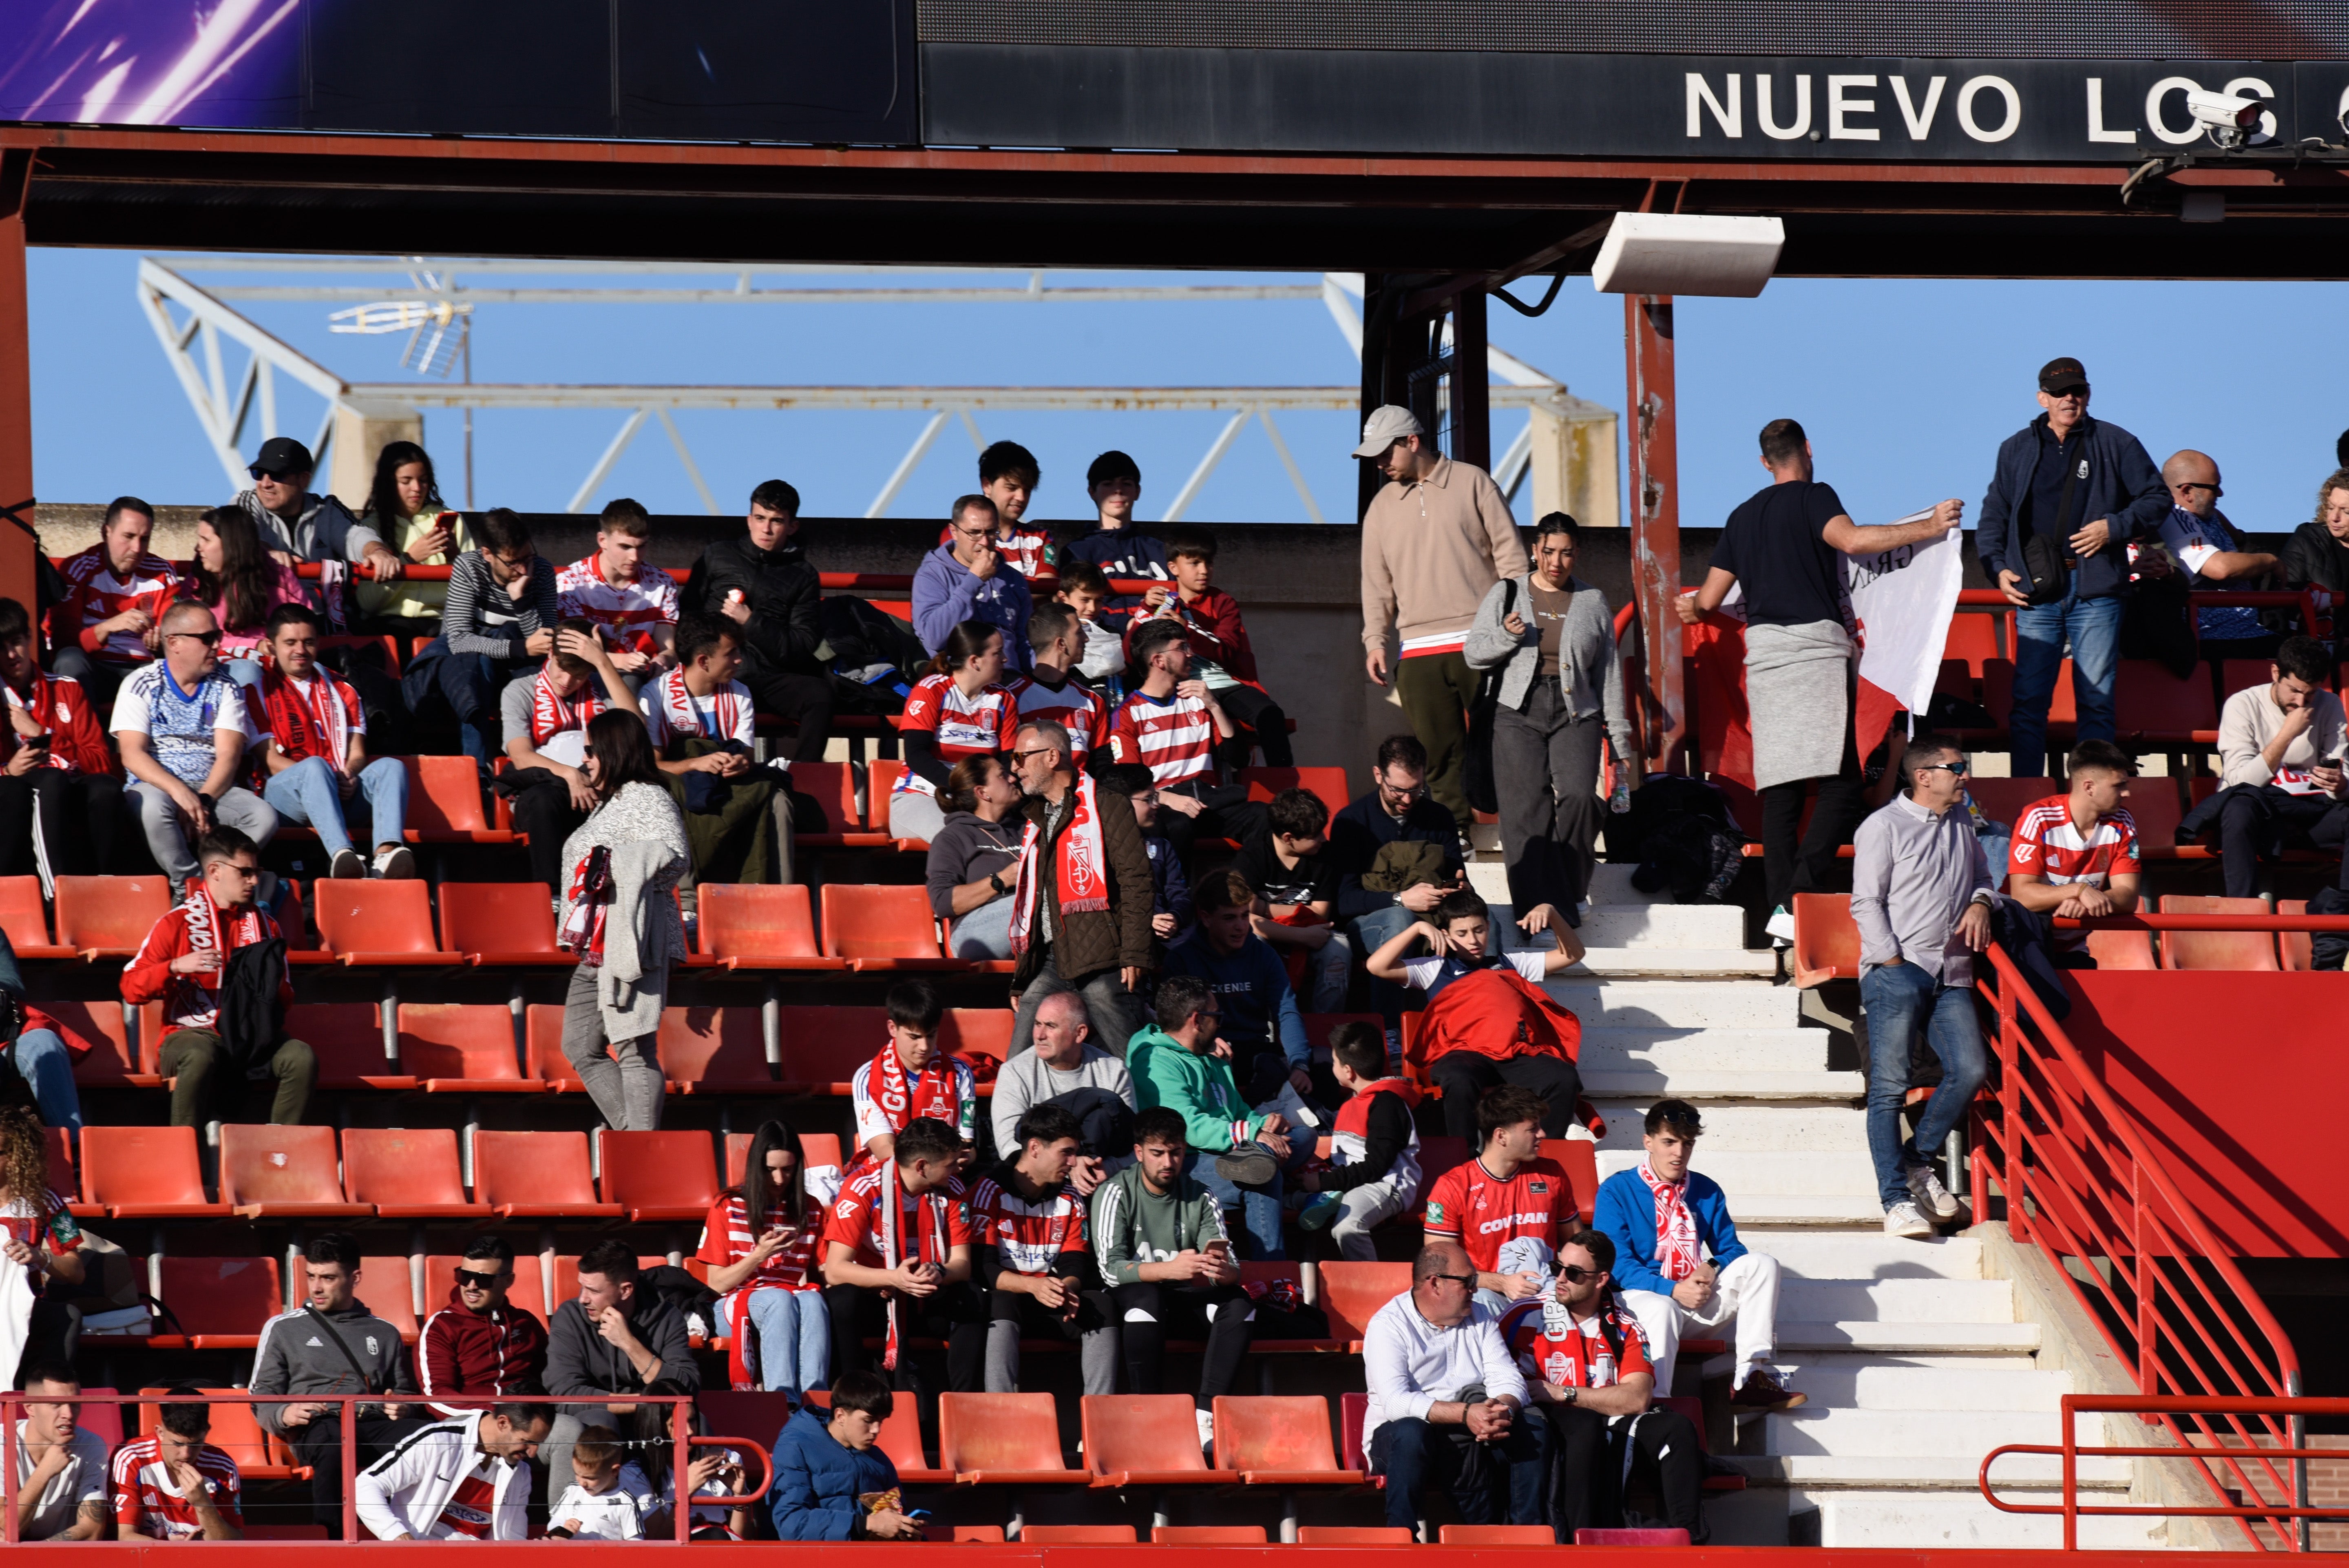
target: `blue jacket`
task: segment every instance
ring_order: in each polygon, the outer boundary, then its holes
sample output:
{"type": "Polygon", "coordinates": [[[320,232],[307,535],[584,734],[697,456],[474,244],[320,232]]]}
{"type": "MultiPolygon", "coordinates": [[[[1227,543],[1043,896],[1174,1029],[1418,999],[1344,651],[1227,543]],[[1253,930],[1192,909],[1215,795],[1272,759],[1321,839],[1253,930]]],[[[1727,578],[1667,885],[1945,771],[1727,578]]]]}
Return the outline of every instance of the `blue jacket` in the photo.
{"type": "Polygon", "coordinates": [[[899,1484],[893,1462],[877,1448],[863,1450],[848,1449],[829,1435],[826,1413],[804,1407],[781,1430],[772,1451],[774,1477],[770,1495],[771,1516],[779,1539],[785,1541],[846,1541],[852,1539],[852,1527],[862,1516],[858,1495],[886,1491],[899,1484]]]}
{"type": "MultiPolygon", "coordinates": [[[[1613,1240],[1617,1252],[1613,1280],[1622,1289],[1670,1294],[1674,1284],[1656,1269],[1656,1218],[1654,1200],[1635,1168],[1619,1171],[1600,1184],[1596,1201],[1593,1226],[1613,1240]]],[[[1700,1249],[1717,1267],[1727,1265],[1748,1251],[1738,1238],[1722,1188],[1713,1180],[1692,1171],[1688,1175],[1686,1199],[1695,1222],[1700,1249]]]]}
{"type": "Polygon", "coordinates": [[[1163,974],[1189,975],[1203,979],[1218,996],[1223,1033],[1233,1047],[1236,1077],[1246,1077],[1244,1065],[1265,1049],[1277,1047],[1289,1068],[1309,1068],[1312,1057],[1295,995],[1280,956],[1264,940],[1250,934],[1233,955],[1218,954],[1203,933],[1166,951],[1163,974]]]}
{"type": "Polygon", "coordinates": [[[1031,665],[1028,630],[1033,598],[1024,575],[1008,563],[999,563],[993,578],[980,579],[955,558],[950,545],[940,545],[924,556],[914,577],[912,598],[915,628],[925,647],[935,655],[960,621],[978,619],[1002,629],[1006,666],[1025,671],[1031,665]]]}
{"type": "MultiPolygon", "coordinates": [[[[2075,497],[2075,515],[2085,522],[2109,517],[2112,543],[2093,556],[2082,558],[2074,573],[2075,592],[2079,598],[2109,597],[2127,591],[2127,561],[2122,541],[2157,534],[2172,504],[2158,470],[2137,438],[2117,426],[2084,415],[2081,424],[2088,469],[2075,497]]],[[[2022,573],[2023,547],[2032,530],[2027,506],[2049,417],[2045,412],[2001,445],[1992,482],[1977,522],[1976,549],[1988,583],[1996,587],[2002,569],[2022,573]]]]}
{"type": "MultiPolygon", "coordinates": [[[[1158,834],[1144,833],[1143,843],[1151,863],[1154,879],[1154,914],[1171,913],[1176,918],[1176,933],[1170,942],[1182,940],[1195,924],[1195,905],[1182,861],[1171,840],[1158,834]]],[[[5,975],[0,975],[0,984],[5,984],[5,975]]]]}

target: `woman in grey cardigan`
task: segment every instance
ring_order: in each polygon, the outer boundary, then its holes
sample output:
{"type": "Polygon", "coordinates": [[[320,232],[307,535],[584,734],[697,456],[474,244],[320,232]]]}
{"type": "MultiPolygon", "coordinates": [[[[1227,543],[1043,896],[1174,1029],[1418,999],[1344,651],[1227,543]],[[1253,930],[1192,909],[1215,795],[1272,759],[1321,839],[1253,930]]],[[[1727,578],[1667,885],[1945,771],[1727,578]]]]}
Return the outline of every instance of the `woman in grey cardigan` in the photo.
{"type": "Polygon", "coordinates": [[[599,804],[564,843],[561,860],[565,880],[561,933],[580,956],[566,994],[562,1047],[607,1126],[616,1130],[655,1130],[659,1123],[665,1087],[656,1040],[672,965],[686,950],[674,888],[690,861],[681,814],[657,766],[646,725],[634,713],[613,708],[596,716],[587,726],[584,770],[599,804]],[[574,902],[585,867],[596,849],[607,851],[605,916],[594,962],[582,945],[592,912],[574,902]]]}
{"type": "Polygon", "coordinates": [[[1494,769],[1511,903],[1520,911],[1550,903],[1578,926],[1578,906],[1588,893],[1601,807],[1598,793],[1602,725],[1620,766],[1638,779],[1611,612],[1600,592],[1572,575],[1578,538],[1578,523],[1564,512],[1551,512],[1538,521],[1533,573],[1495,584],[1484,599],[1464,645],[1465,661],[1476,670],[1504,669],[1493,738],[1494,769]]]}

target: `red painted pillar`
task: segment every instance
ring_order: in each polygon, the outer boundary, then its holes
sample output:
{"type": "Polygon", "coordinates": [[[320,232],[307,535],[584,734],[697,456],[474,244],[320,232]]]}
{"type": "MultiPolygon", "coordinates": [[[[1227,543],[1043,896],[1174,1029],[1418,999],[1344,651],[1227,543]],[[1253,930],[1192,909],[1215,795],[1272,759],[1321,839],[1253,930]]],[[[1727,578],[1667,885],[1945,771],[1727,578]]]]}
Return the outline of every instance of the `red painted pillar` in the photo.
{"type": "Polygon", "coordinates": [[[18,600],[31,614],[36,607],[35,568],[36,538],[30,504],[34,495],[25,207],[34,154],[30,149],[0,149],[0,594],[18,600]]]}
{"type": "Polygon", "coordinates": [[[1658,709],[1645,725],[1651,758],[1669,767],[1686,734],[1686,709],[1683,693],[1682,627],[1671,604],[1681,590],[1672,301],[1670,296],[1625,295],[1627,367],[1633,592],[1643,632],[1648,695],[1658,709]]]}

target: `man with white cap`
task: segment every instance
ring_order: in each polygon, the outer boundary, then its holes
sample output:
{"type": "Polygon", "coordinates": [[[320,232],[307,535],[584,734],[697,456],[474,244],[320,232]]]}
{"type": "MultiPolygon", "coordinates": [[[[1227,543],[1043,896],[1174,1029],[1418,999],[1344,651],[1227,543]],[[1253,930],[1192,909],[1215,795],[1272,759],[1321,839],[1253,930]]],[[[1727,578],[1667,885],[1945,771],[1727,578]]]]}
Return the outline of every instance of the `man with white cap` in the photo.
{"type": "Polygon", "coordinates": [[[1410,409],[1387,404],[1371,412],[1354,456],[1376,461],[1389,480],[1364,513],[1361,551],[1366,665],[1371,680],[1382,686],[1390,680],[1387,641],[1392,623],[1401,645],[1392,676],[1403,710],[1429,758],[1427,784],[1434,799],[1453,813],[1464,838],[1473,819],[1463,783],[1466,713],[1479,679],[1462,650],[1480,603],[1496,581],[1526,575],[1528,561],[1506,500],[1487,471],[1444,457],[1410,409]]]}

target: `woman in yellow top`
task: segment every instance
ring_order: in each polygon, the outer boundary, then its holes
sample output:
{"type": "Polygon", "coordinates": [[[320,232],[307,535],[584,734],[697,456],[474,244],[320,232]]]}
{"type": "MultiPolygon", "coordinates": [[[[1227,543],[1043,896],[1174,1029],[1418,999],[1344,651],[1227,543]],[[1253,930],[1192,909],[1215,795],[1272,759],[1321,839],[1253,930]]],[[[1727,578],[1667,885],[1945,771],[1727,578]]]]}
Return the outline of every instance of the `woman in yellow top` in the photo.
{"type": "MultiPolygon", "coordinates": [[[[438,490],[432,462],[420,445],[393,440],[380,450],[365,520],[407,563],[446,566],[471,545],[458,513],[446,508],[438,490]]],[[[447,587],[446,582],[422,582],[405,576],[389,584],[360,581],[354,589],[364,631],[428,638],[439,635],[447,587]]]]}

